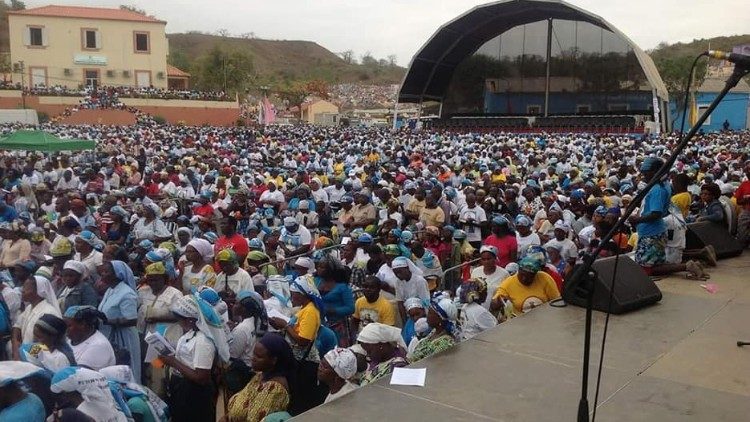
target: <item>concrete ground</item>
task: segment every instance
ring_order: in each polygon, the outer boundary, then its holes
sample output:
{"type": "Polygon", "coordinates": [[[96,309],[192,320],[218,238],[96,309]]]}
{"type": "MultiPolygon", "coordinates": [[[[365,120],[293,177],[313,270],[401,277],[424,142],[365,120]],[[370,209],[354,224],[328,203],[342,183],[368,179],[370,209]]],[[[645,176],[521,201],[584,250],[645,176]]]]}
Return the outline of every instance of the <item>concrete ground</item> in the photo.
{"type": "MultiPolygon", "coordinates": [[[[736,340],[750,340],[750,254],[740,257],[721,261],[718,268],[710,269],[712,277],[708,282],[717,284],[718,292],[711,294],[699,286],[703,283],[674,276],[657,282],[663,293],[660,304],[623,315],[613,315],[610,321],[597,415],[600,421],[750,421],[750,346],[736,348],[736,340]]],[[[295,418],[301,421],[536,421],[575,421],[580,389],[584,310],[576,307],[556,308],[545,306],[487,332],[444,353],[421,361],[411,366],[427,369],[426,387],[389,386],[389,377],[295,418]]],[[[603,325],[605,314],[595,312],[589,401],[592,407],[603,325]]]]}

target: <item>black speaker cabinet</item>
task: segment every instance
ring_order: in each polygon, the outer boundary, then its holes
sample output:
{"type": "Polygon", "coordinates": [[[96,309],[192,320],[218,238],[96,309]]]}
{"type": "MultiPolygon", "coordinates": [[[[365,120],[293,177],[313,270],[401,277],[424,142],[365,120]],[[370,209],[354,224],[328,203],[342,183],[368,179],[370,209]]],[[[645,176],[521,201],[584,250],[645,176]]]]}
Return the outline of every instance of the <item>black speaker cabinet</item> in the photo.
{"type": "MultiPolygon", "coordinates": [[[[621,314],[654,304],[661,300],[662,294],[657,286],[633,260],[626,256],[620,254],[614,286],[614,292],[611,309],[611,314],[621,314]]],[[[611,280],[614,272],[615,256],[597,259],[592,266],[596,274],[593,281],[583,278],[577,283],[565,286],[563,297],[565,303],[586,308],[586,291],[594,283],[593,309],[606,313],[609,301],[611,280]]]]}
{"type": "Polygon", "coordinates": [[[719,259],[727,258],[737,256],[743,252],[743,245],[729,233],[727,229],[717,223],[704,221],[689,224],[687,225],[686,240],[686,249],[701,249],[708,245],[713,246],[719,259]]]}

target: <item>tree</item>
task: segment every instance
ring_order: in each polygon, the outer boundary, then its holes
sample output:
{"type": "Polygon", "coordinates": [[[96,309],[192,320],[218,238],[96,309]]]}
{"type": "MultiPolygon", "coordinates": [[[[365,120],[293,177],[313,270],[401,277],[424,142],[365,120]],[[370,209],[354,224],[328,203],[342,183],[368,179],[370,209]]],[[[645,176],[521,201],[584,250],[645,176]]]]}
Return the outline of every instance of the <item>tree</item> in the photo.
{"type": "Polygon", "coordinates": [[[216,34],[222,37],[228,37],[231,35],[229,31],[227,29],[223,28],[216,30],[216,34]]]}
{"type": "Polygon", "coordinates": [[[131,5],[120,5],[119,9],[129,11],[143,15],[147,15],[146,11],[135,6],[131,5]]]}
{"type": "Polygon", "coordinates": [[[280,97],[289,104],[290,107],[295,106],[299,107],[300,117],[301,119],[301,108],[303,103],[309,96],[314,95],[324,99],[329,99],[327,82],[317,79],[315,80],[303,81],[287,82],[277,91],[280,97]]]}
{"type": "Polygon", "coordinates": [[[248,32],[240,34],[240,38],[247,39],[255,39],[256,37],[255,33],[253,32],[248,32]]]}
{"type": "Polygon", "coordinates": [[[378,61],[372,56],[371,52],[367,51],[366,53],[362,55],[360,62],[363,66],[376,66],[378,65],[378,61]]]}
{"type": "Polygon", "coordinates": [[[347,50],[338,54],[341,56],[342,60],[348,64],[355,64],[356,60],[354,51],[350,50],[347,50]]]}
{"type": "Polygon", "coordinates": [[[199,58],[191,69],[196,86],[202,90],[232,92],[240,92],[249,86],[254,76],[254,68],[252,56],[245,51],[235,50],[228,50],[216,44],[211,50],[199,58]]]}
{"type": "Polygon", "coordinates": [[[14,11],[22,10],[26,10],[26,6],[23,1],[15,0],[11,0],[10,3],[10,9],[14,11]]]}
{"type": "Polygon", "coordinates": [[[176,67],[181,70],[188,72],[190,72],[191,64],[189,59],[184,51],[180,49],[176,48],[170,48],[169,54],[167,58],[167,62],[171,65],[176,67]]]}
{"type": "MultiPolygon", "coordinates": [[[[689,73],[694,57],[687,55],[675,57],[656,57],[654,61],[665,84],[670,94],[676,96],[678,108],[682,106],[685,93],[685,86],[689,77],[689,73]]],[[[695,68],[693,88],[700,85],[705,76],[706,70],[706,66],[700,63],[695,68]]]]}
{"type": "Polygon", "coordinates": [[[394,54],[392,54],[387,56],[387,60],[390,66],[396,66],[397,62],[397,56],[394,54]]]}

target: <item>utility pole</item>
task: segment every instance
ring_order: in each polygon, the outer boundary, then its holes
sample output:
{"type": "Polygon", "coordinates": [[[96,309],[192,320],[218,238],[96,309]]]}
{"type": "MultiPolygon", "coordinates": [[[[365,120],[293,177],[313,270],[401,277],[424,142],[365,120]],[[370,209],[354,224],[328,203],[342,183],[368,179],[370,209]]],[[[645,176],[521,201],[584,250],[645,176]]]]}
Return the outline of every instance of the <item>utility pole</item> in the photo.
{"type": "Polygon", "coordinates": [[[26,109],[25,92],[25,70],[24,61],[19,61],[18,63],[18,67],[21,77],[22,93],[21,91],[22,101],[22,105],[23,109],[26,109]]]}

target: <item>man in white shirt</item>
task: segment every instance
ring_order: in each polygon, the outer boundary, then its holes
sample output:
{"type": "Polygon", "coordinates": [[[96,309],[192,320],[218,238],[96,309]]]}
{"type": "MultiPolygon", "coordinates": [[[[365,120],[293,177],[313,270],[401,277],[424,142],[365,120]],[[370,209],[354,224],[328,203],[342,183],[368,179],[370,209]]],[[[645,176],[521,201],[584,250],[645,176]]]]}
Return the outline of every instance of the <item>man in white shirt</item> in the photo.
{"type": "Polygon", "coordinates": [[[467,240],[474,248],[479,248],[482,240],[481,233],[481,226],[487,222],[487,218],[485,210],[476,204],[476,198],[474,194],[466,194],[466,206],[459,211],[459,216],[458,220],[462,228],[467,234],[467,240]]]}

